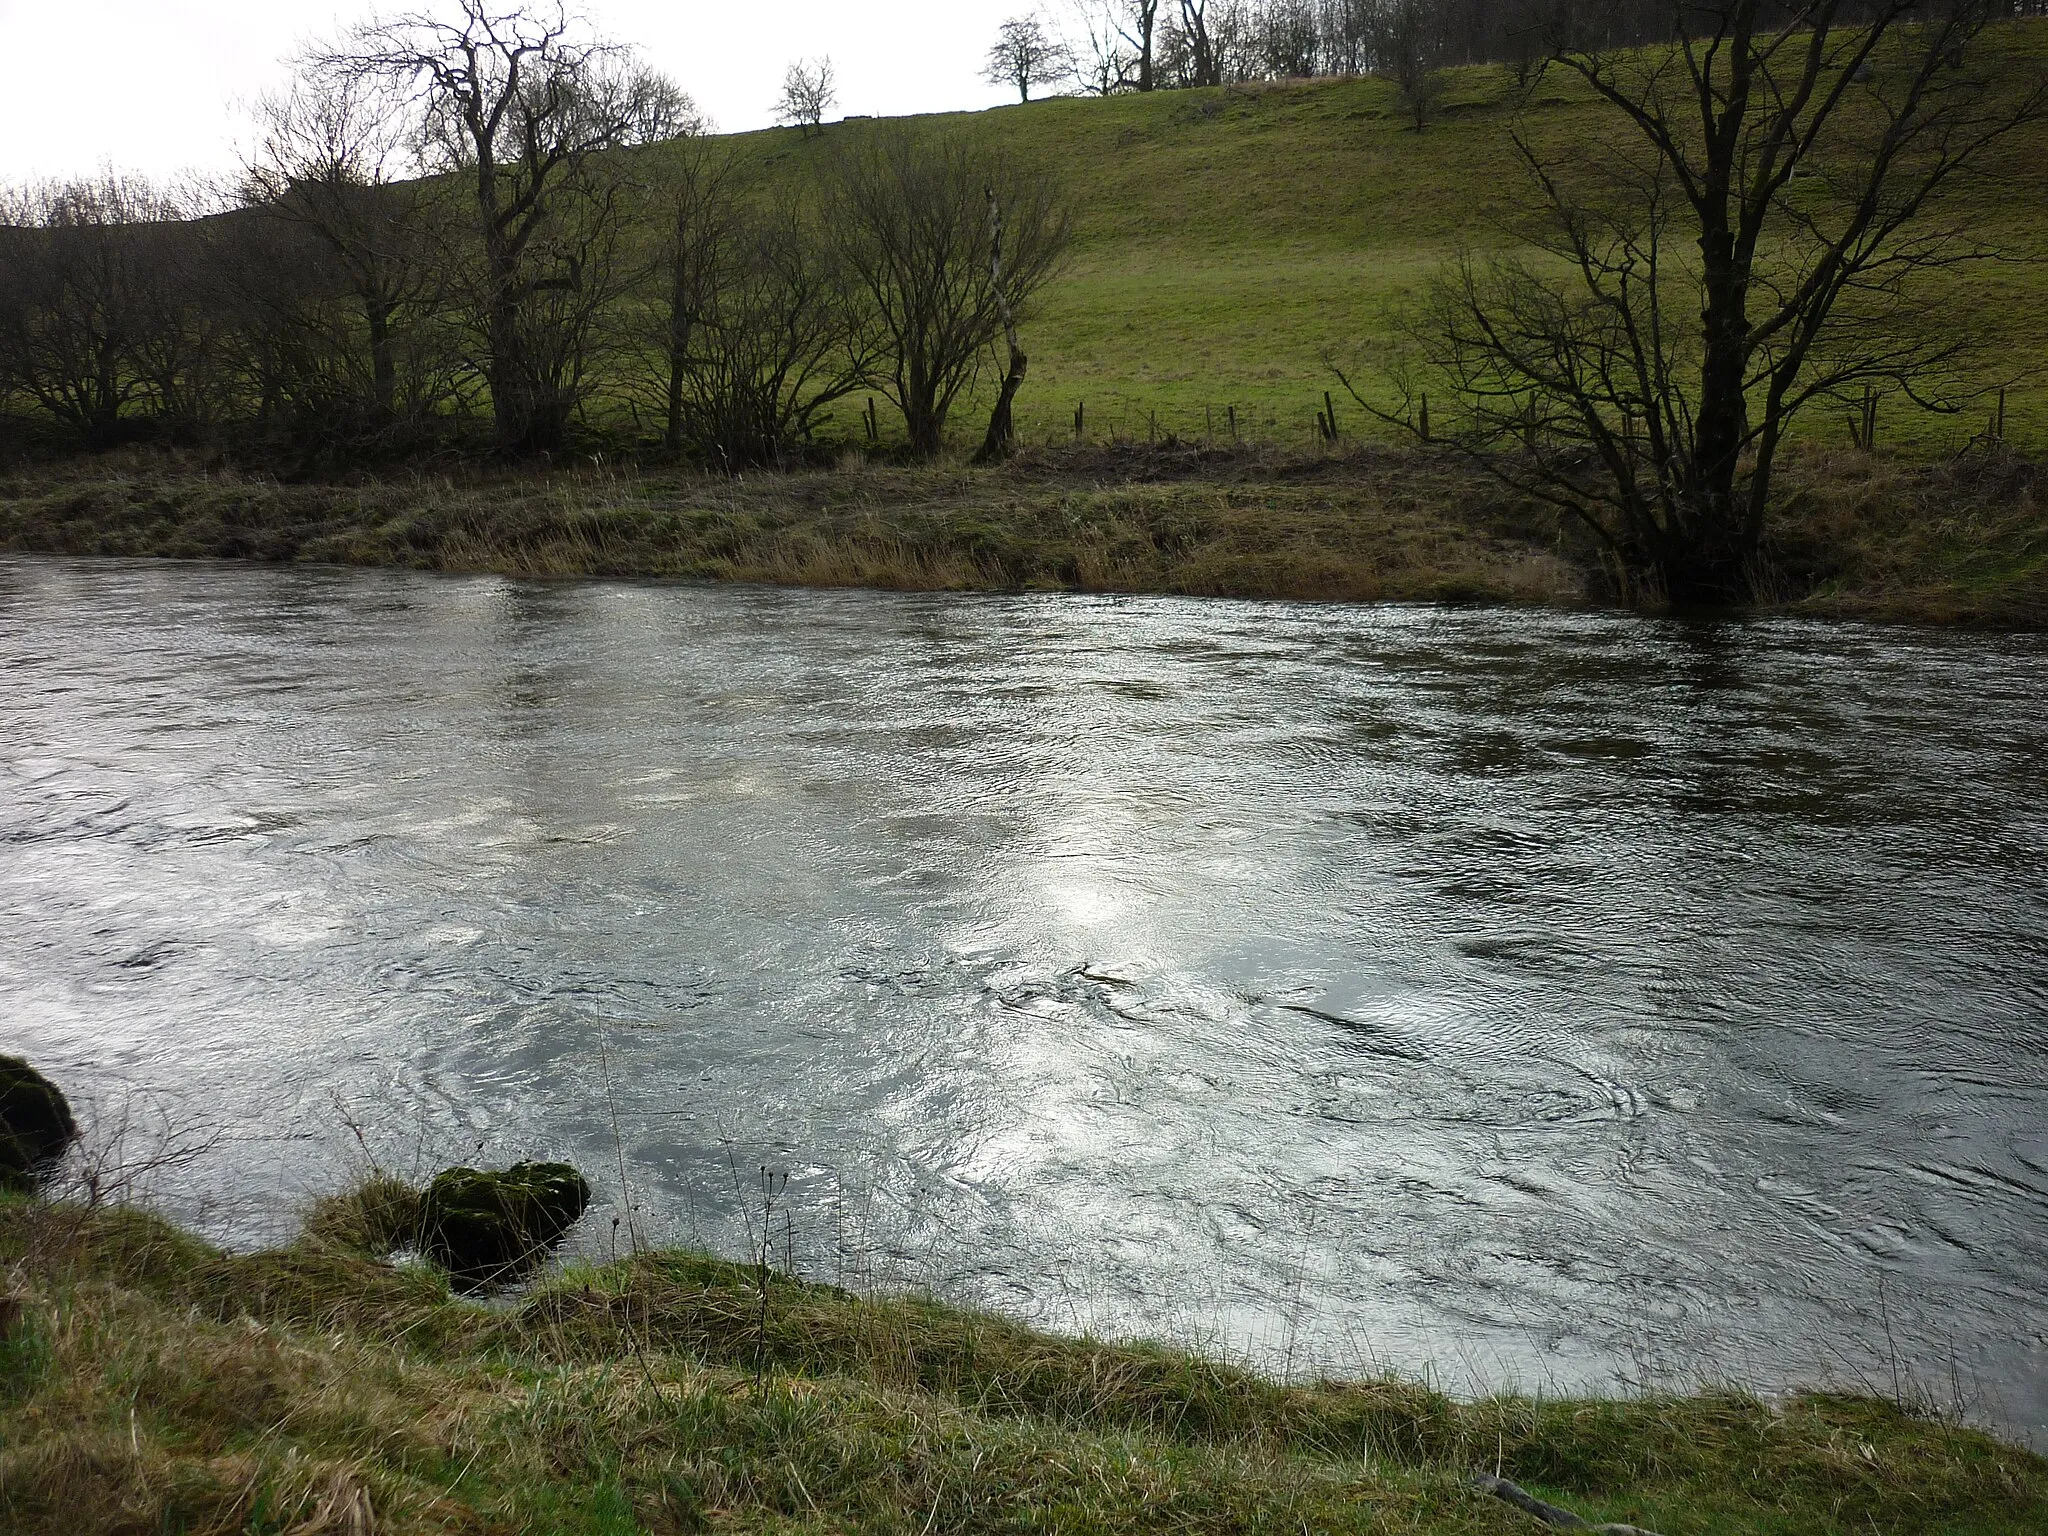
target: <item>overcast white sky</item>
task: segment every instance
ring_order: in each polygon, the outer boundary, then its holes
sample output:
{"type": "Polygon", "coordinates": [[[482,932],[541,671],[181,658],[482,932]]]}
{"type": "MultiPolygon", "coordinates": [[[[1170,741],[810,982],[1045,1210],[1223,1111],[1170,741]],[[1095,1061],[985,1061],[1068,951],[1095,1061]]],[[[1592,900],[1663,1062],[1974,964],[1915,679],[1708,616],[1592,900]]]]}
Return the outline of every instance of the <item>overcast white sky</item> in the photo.
{"type": "MultiPolygon", "coordinates": [[[[309,37],[326,35],[372,11],[371,0],[0,0],[0,181],[78,174],[109,164],[159,177],[230,169],[245,132],[241,104],[280,81],[279,59],[309,37]]],[[[829,54],[836,68],[841,114],[889,115],[983,107],[1006,99],[980,79],[980,70],[1001,19],[1033,9],[1032,0],[583,0],[577,8],[610,37],[637,46],[647,61],[676,79],[728,132],[766,126],[790,60],[829,54]]],[[[433,0],[398,0],[388,10],[426,9],[433,0]]]]}

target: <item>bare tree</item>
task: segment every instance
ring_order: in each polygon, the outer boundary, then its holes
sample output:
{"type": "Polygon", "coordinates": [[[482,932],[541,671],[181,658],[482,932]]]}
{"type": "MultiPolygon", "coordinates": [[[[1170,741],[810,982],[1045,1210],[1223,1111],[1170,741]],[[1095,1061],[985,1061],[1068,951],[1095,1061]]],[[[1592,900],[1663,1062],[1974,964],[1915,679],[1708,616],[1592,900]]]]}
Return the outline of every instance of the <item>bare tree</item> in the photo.
{"type": "Polygon", "coordinates": [[[1564,45],[1570,31],[1567,11],[1557,0],[1502,0],[1497,20],[1500,60],[1508,66],[1518,88],[1526,89],[1535,73],[1542,65],[1552,47],[1564,45]]]}
{"type": "Polygon", "coordinates": [[[692,97],[668,78],[652,70],[636,70],[629,79],[626,105],[632,116],[623,137],[623,142],[643,145],[706,135],[716,131],[715,125],[692,97]]]}
{"type": "Polygon", "coordinates": [[[319,55],[318,64],[341,75],[385,80],[413,93],[426,159],[467,185],[479,263],[469,286],[478,316],[498,444],[505,453],[545,452],[561,445],[587,370],[574,344],[586,338],[610,278],[596,265],[617,251],[618,188],[595,165],[600,152],[668,131],[678,96],[662,78],[634,66],[626,51],[584,33],[560,7],[498,11],[485,0],[455,0],[447,16],[412,14],[360,28],[344,47],[319,55]]]}
{"type": "Polygon", "coordinates": [[[1311,0],[1274,0],[1256,18],[1259,64],[1265,74],[1280,77],[1311,77],[1322,72],[1324,56],[1324,19],[1311,0]]]}
{"type": "Polygon", "coordinates": [[[796,126],[804,136],[821,131],[824,120],[837,101],[834,70],[830,58],[821,58],[809,64],[802,61],[793,62],[786,72],[781,96],[776,108],[777,121],[786,126],[796,126]]]}
{"type": "Polygon", "coordinates": [[[1183,84],[1192,87],[1221,85],[1223,79],[1222,60],[1210,24],[1210,0],[1179,0],[1179,20],[1180,48],[1184,61],[1183,84]]]}
{"type": "Polygon", "coordinates": [[[1005,266],[1003,209],[992,188],[988,191],[988,213],[990,225],[991,288],[1001,321],[1007,349],[1007,366],[988,428],[975,462],[986,463],[1007,459],[1015,448],[1014,401],[1028,373],[1028,358],[1021,348],[1015,309],[1009,300],[1007,286],[1009,279],[1005,266]]]}
{"type": "Polygon", "coordinates": [[[702,140],[682,146],[662,167],[649,198],[654,249],[640,301],[625,308],[637,321],[639,365],[626,380],[629,391],[660,403],[664,446],[730,467],[785,462],[802,451],[824,410],[865,383],[868,371],[859,304],[836,249],[792,188],[767,198],[744,184],[729,151],[702,140]]]}
{"type": "Polygon", "coordinates": [[[185,324],[178,281],[192,274],[187,252],[177,249],[185,207],[149,183],[110,175],[93,181],[43,185],[11,194],[0,251],[0,355],[10,370],[9,384],[70,430],[91,450],[119,441],[132,406],[154,416],[174,412],[179,373],[186,337],[162,332],[185,324]]]}
{"type": "Polygon", "coordinates": [[[1075,72],[1075,58],[1065,43],[1052,34],[1038,16],[1009,19],[1001,25],[996,43],[991,47],[983,76],[993,84],[1017,88],[1022,103],[1029,103],[1033,86],[1042,86],[1070,78],[1075,72]]]}
{"type": "Polygon", "coordinates": [[[1122,0],[1123,16],[1120,25],[1121,36],[1136,55],[1135,90],[1149,92],[1156,88],[1155,64],[1161,0],[1122,0]]]}
{"type": "Polygon", "coordinates": [[[1073,25],[1079,28],[1082,37],[1079,47],[1068,45],[1076,77],[1089,92],[1105,97],[1134,87],[1135,58],[1119,24],[1121,0],[1069,0],[1073,25]]]}
{"type": "Polygon", "coordinates": [[[23,365],[17,350],[27,341],[19,322],[27,317],[17,312],[21,302],[19,290],[34,236],[28,228],[32,211],[27,199],[11,188],[0,186],[0,461],[4,461],[23,435],[20,429],[30,418],[17,413],[33,411],[37,403],[22,390],[23,365]]]}
{"type": "Polygon", "coordinates": [[[349,292],[348,279],[331,249],[301,224],[244,213],[218,222],[211,231],[210,254],[219,295],[230,328],[229,355],[241,421],[267,440],[281,437],[300,448],[346,447],[358,451],[387,430],[370,405],[374,388],[363,343],[361,308],[349,292]]]}
{"type": "Polygon", "coordinates": [[[1995,3],[1805,0],[1766,11],[1760,0],[1692,0],[1673,12],[1677,42],[1632,53],[1555,49],[1549,64],[1578,78],[1608,109],[1612,132],[1596,149],[1560,163],[1522,131],[1515,140],[1543,204],[1531,256],[1460,262],[1435,285],[1419,336],[1430,364],[1447,377],[1465,416],[1450,435],[1494,470],[1590,529],[1624,581],[1690,604],[1739,604],[1753,593],[1779,449],[1805,407],[1867,389],[1896,389],[1937,407],[1964,398],[1952,384],[1963,333],[1928,308],[1957,265],[1996,254],[1942,215],[1946,194],[1995,170],[1989,150],[2016,127],[2048,115],[2048,85],[2037,71],[2000,73],[1972,55],[1995,3]]]}
{"type": "Polygon", "coordinates": [[[809,441],[820,413],[862,386],[868,371],[856,301],[833,247],[791,197],[746,210],[719,245],[707,288],[707,301],[685,361],[685,439],[726,466],[785,462],[809,441]]]}
{"type": "Polygon", "coordinates": [[[122,234],[139,248],[148,276],[140,292],[141,322],[137,335],[136,363],[147,390],[149,411],[159,433],[175,439],[198,440],[214,427],[231,404],[230,320],[218,282],[214,215],[221,211],[204,185],[190,182],[163,202],[159,217],[122,234]]]}
{"type": "Polygon", "coordinates": [[[1372,0],[1324,0],[1321,16],[1322,48],[1327,68],[1333,73],[1344,76],[1357,76],[1368,72],[1373,62],[1373,35],[1372,0]]]}
{"type": "Polygon", "coordinates": [[[824,194],[827,227],[835,232],[850,278],[858,285],[868,312],[882,387],[903,413],[913,453],[926,458],[938,453],[950,409],[976,376],[983,354],[1004,331],[1004,304],[1021,313],[1063,261],[1071,237],[1071,221],[1048,176],[1023,172],[999,155],[953,141],[936,142],[899,127],[842,150],[827,170],[824,194]],[[998,208],[1004,246],[998,281],[991,204],[998,208]]]}
{"type": "MultiPolygon", "coordinates": [[[[363,415],[372,429],[389,426],[400,414],[400,358],[408,330],[438,308],[447,290],[441,272],[436,198],[431,184],[409,176],[417,147],[384,79],[308,66],[286,93],[261,99],[257,109],[260,138],[244,169],[241,197],[247,206],[310,233],[324,249],[357,307],[367,359],[363,415]]],[[[237,266],[274,314],[295,292],[254,261],[237,266]]],[[[410,405],[424,409],[433,401],[415,386],[410,405]]],[[[355,350],[340,336],[343,356],[355,350]]],[[[302,315],[298,328],[318,323],[302,315]]]]}
{"type": "Polygon", "coordinates": [[[1438,16],[1426,0],[1378,0],[1374,15],[1373,45],[1379,70],[1393,79],[1415,131],[1424,131],[1442,96],[1446,80],[1439,66],[1441,45],[1438,16]]]}
{"type": "Polygon", "coordinates": [[[692,144],[672,162],[653,190],[657,251],[648,268],[654,286],[647,312],[655,322],[650,332],[660,389],[664,446],[675,452],[686,444],[686,417],[699,338],[712,317],[722,261],[742,215],[730,157],[704,144],[692,144]]]}

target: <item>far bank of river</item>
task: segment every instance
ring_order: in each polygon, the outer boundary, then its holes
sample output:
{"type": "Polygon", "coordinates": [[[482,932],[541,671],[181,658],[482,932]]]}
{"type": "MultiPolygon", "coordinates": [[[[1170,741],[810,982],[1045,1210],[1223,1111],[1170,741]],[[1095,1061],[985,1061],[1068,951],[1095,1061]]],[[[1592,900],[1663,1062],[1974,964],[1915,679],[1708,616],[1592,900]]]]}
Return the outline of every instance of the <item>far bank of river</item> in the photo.
{"type": "MultiPolygon", "coordinates": [[[[143,451],[0,473],[0,551],[353,564],[530,576],[660,577],[921,591],[1056,590],[1336,601],[1440,601],[1578,607],[1607,590],[1589,542],[1464,464],[1407,451],[1361,448],[1321,455],[1128,444],[1035,450],[1006,468],[904,467],[849,457],[836,468],[733,476],[626,470],[588,462],[549,471],[482,471],[291,483],[143,451]]],[[[1794,456],[1781,478],[1784,504],[1773,523],[1763,612],[1994,628],[2048,627],[2048,501],[2039,467],[2001,454],[1926,466],[1840,452],[1794,456]]]]}

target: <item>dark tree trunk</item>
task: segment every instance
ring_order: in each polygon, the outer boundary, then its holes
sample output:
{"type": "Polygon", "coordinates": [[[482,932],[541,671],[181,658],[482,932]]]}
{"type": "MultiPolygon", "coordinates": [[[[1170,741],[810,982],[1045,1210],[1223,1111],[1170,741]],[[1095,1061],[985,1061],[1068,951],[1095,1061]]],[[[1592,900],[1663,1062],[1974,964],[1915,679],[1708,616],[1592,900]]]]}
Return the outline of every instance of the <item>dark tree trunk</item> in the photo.
{"type": "Polygon", "coordinates": [[[665,392],[664,446],[671,451],[679,451],[683,443],[684,378],[678,359],[672,355],[668,367],[665,392]]]}
{"type": "Polygon", "coordinates": [[[1754,596],[1754,562],[1733,537],[1690,540],[1682,549],[1672,549],[1658,565],[1667,600],[1676,608],[1722,608],[1746,606],[1754,596]]]}
{"type": "Polygon", "coordinates": [[[87,419],[85,437],[88,450],[94,452],[104,451],[118,445],[120,433],[120,423],[118,411],[97,405],[91,411],[87,419]]]}
{"type": "Polygon", "coordinates": [[[690,313],[682,259],[679,252],[672,289],[666,365],[664,445],[671,451],[681,450],[683,439],[684,387],[691,333],[690,313]]]}
{"type": "Polygon", "coordinates": [[[111,346],[102,343],[99,349],[98,365],[87,386],[83,417],[86,445],[90,451],[101,451],[116,445],[119,441],[121,393],[119,379],[119,364],[114,358],[111,346]]]}
{"type": "Polygon", "coordinates": [[[1015,449],[1015,433],[1013,419],[1014,400],[1025,378],[1028,367],[1027,356],[1013,346],[1009,354],[1009,366],[982,446],[976,457],[975,463],[998,462],[1009,458],[1015,449]]]}
{"type": "Polygon", "coordinates": [[[557,448],[542,418],[524,350],[515,265],[508,261],[494,264],[488,330],[490,356],[489,371],[496,448],[505,455],[519,457],[557,448]]]}
{"type": "Polygon", "coordinates": [[[393,306],[371,298],[365,302],[365,317],[368,330],[373,373],[372,388],[373,418],[378,425],[388,425],[397,418],[396,362],[390,323],[393,306]]]}
{"type": "Polygon", "coordinates": [[[941,452],[943,437],[943,421],[929,403],[906,410],[906,425],[910,449],[914,456],[925,459],[935,458],[941,452]]]}
{"type": "Polygon", "coordinates": [[[1191,45],[1191,84],[1198,87],[1221,85],[1221,70],[1212,39],[1206,28],[1205,5],[1182,0],[1181,10],[1183,27],[1191,45]]]}
{"type": "Polygon", "coordinates": [[[1738,471],[1749,421],[1744,376],[1748,350],[1748,278],[1732,232],[1720,220],[1710,220],[1700,239],[1703,287],[1701,388],[1695,418],[1694,450],[1682,498],[1683,520],[1673,531],[1675,548],[1664,572],[1668,596],[1677,603],[1739,605],[1750,600],[1754,549],[1748,546],[1748,519],[1738,487],[1738,471]]]}
{"type": "Polygon", "coordinates": [[[525,390],[510,348],[499,339],[508,327],[495,317],[490,328],[493,338],[489,371],[495,445],[501,453],[516,456],[529,451],[530,411],[525,408],[525,390]]]}
{"type": "Polygon", "coordinates": [[[1013,403],[1028,371],[1028,359],[1020,347],[1015,314],[1004,289],[1004,223],[1000,203],[992,189],[988,193],[991,292],[1002,319],[1008,354],[1008,367],[984,441],[975,463],[989,463],[1007,459],[1014,450],[1013,403]]]}
{"type": "Polygon", "coordinates": [[[920,364],[913,359],[902,397],[902,404],[910,450],[915,457],[922,459],[935,458],[942,449],[945,412],[940,408],[937,381],[926,376],[920,364]]]}

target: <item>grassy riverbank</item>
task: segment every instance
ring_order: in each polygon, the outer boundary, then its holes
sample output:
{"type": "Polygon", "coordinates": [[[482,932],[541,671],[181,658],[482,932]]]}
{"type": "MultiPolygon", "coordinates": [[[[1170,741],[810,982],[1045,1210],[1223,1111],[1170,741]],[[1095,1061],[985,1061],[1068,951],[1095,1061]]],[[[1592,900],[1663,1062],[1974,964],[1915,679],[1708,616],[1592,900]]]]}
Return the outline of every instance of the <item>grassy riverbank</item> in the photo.
{"type": "Polygon", "coordinates": [[[1733,1393],[1618,1401],[1453,1400],[1399,1381],[1283,1386],[1227,1366],[1161,1349],[1046,1337],[999,1320],[905,1298],[867,1299],[686,1254],[656,1255],[556,1276],[509,1308],[459,1302],[430,1271],[374,1263],[330,1239],[267,1254],[229,1257],[137,1212],[87,1212],[0,1196],[0,1288],[19,1301],[0,1348],[0,1528],[24,1536],[112,1533],[528,1533],[567,1536],[714,1531],[1408,1532],[1418,1536],[1539,1530],[1536,1521],[1467,1486],[1472,1471],[1494,1472],[1592,1517],[1679,1533],[2048,1532],[2048,1463],[1979,1433],[1870,1399],[1815,1395],[1770,1405],[1733,1393]]]}
{"type": "MultiPolygon", "coordinates": [[[[143,452],[0,472],[0,551],[322,562],[538,576],[644,576],[923,590],[1051,589],[1336,600],[1447,600],[1566,605],[1601,599],[1602,579],[1585,540],[1562,537],[1555,515],[1518,501],[1471,467],[1411,450],[1361,449],[1327,453],[1126,445],[1035,450],[1006,468],[906,467],[848,457],[835,468],[728,478],[681,471],[483,471],[301,485],[205,467],[197,460],[143,452]]],[[[2048,623],[2048,488],[2039,467],[2006,455],[1978,455],[1933,467],[1847,452],[1809,451],[1787,466],[1784,507],[1771,532],[1770,610],[1965,625],[2039,627],[2048,623]]]]}

